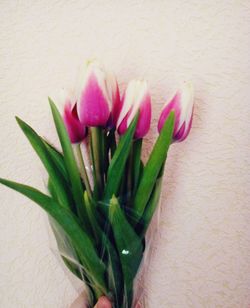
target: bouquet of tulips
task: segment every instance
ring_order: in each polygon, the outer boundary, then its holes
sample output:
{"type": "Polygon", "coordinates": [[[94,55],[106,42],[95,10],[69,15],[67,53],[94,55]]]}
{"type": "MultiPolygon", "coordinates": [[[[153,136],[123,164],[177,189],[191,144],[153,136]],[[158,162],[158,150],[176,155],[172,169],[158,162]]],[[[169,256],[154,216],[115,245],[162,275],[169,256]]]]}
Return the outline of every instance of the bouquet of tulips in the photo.
{"type": "Polygon", "coordinates": [[[159,202],[163,171],[169,147],[172,143],[184,140],[190,131],[193,112],[193,93],[192,86],[186,83],[163,109],[158,122],[159,135],[146,162],[141,159],[143,139],[150,129],[151,115],[151,100],[146,81],[132,80],[128,85],[121,99],[117,82],[114,76],[106,72],[98,62],[92,61],[87,63],[84,75],[80,80],[79,89],[74,95],[66,95],[63,115],[61,115],[53,101],[49,99],[55,125],[61,146],[59,150],[35,132],[30,126],[20,119],[15,118],[48,172],[47,195],[32,187],[0,178],[1,183],[23,194],[35,202],[47,212],[62,260],[71,272],[83,281],[87,287],[89,307],[93,307],[100,297],[104,295],[108,297],[115,308],[130,308],[135,304],[133,284],[147,248],[145,237],[148,227],[159,202]],[[81,149],[85,147],[85,156],[81,149]]]}

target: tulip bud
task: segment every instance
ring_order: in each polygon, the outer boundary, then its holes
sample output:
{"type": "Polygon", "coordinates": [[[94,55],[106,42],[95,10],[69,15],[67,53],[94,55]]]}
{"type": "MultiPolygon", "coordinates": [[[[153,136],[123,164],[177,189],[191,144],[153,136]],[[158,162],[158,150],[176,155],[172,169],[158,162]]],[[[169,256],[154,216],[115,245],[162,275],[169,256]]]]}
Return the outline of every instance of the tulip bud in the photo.
{"type": "Polygon", "coordinates": [[[193,113],[193,106],[194,102],[193,87],[191,83],[184,83],[182,89],[177,92],[176,95],[172,98],[170,102],[165,105],[159,119],[158,124],[158,131],[160,132],[163,126],[171,111],[175,111],[175,124],[173,136],[173,141],[180,142],[186,139],[190,131],[192,123],[193,113]]]}
{"type": "Polygon", "coordinates": [[[82,141],[86,136],[87,130],[79,120],[77,113],[77,105],[74,100],[70,99],[71,98],[66,98],[64,109],[63,119],[70,139],[72,144],[73,143],[78,143],[82,141]]]}
{"type": "Polygon", "coordinates": [[[151,115],[151,100],[146,81],[133,80],[129,82],[129,83],[122,99],[122,106],[120,114],[118,120],[117,125],[119,134],[124,134],[139,110],[139,116],[134,138],[138,139],[143,138],[148,132],[150,127],[151,115]]]}
{"type": "Polygon", "coordinates": [[[113,101],[115,105],[119,104],[119,92],[116,80],[112,75],[108,75],[100,64],[96,61],[89,61],[87,65],[86,71],[84,76],[81,80],[81,84],[79,85],[78,102],[77,109],[80,121],[86,126],[95,127],[100,126],[105,127],[110,119],[113,101]]]}

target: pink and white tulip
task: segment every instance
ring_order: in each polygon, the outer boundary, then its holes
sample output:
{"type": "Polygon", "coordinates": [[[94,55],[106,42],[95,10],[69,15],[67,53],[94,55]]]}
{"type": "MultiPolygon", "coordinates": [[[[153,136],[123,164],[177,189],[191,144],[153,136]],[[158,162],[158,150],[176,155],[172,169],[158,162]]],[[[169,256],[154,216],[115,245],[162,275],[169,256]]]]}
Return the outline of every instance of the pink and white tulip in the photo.
{"type": "Polygon", "coordinates": [[[84,75],[80,82],[78,93],[78,101],[77,109],[80,121],[86,126],[93,127],[102,126],[100,127],[105,127],[109,125],[115,125],[115,120],[117,117],[117,112],[119,112],[120,104],[120,98],[118,86],[115,78],[112,74],[108,74],[100,64],[96,61],[91,61],[87,63],[86,71],[84,75]]]}
{"type": "Polygon", "coordinates": [[[87,132],[86,128],[79,120],[77,113],[77,107],[76,100],[68,96],[65,100],[63,119],[68,133],[71,143],[78,143],[83,141],[83,140],[86,136],[87,132]]]}
{"type": "Polygon", "coordinates": [[[180,142],[186,139],[190,131],[192,124],[193,114],[194,94],[193,87],[191,83],[184,83],[183,87],[176,94],[164,107],[159,119],[158,124],[158,131],[160,132],[163,126],[171,111],[175,111],[175,124],[173,136],[173,141],[180,142]]]}
{"type": "Polygon", "coordinates": [[[137,80],[133,80],[129,82],[129,83],[122,99],[122,106],[120,114],[117,122],[118,134],[124,134],[139,110],[139,116],[135,133],[134,138],[137,139],[143,138],[148,132],[150,127],[151,117],[151,99],[146,81],[137,80]]]}

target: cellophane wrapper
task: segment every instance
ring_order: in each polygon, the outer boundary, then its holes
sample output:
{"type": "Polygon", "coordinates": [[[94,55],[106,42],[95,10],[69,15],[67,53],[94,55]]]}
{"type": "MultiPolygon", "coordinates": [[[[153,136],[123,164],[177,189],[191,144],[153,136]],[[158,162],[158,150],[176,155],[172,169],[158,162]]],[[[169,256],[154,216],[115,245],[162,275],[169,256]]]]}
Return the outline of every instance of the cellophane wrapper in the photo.
{"type": "MultiPolygon", "coordinates": [[[[104,263],[106,268],[105,279],[108,292],[97,295],[95,291],[96,285],[88,279],[89,271],[82,264],[75,249],[67,235],[54,219],[48,216],[50,247],[64,269],[66,274],[79,294],[83,292],[85,299],[86,307],[94,307],[98,300],[98,296],[104,295],[108,297],[112,303],[112,308],[139,308],[146,307],[147,291],[147,283],[144,282],[144,278],[150,265],[155,246],[159,226],[160,208],[160,188],[156,201],[155,209],[146,223],[145,228],[145,221],[140,221],[135,228],[133,224],[133,219],[138,215],[133,210],[133,204],[127,201],[132,192],[129,192],[121,198],[125,202],[120,201],[120,207],[126,219],[126,224],[121,223],[116,215],[109,215],[102,226],[103,236],[101,240],[101,245],[98,245],[97,249],[100,261],[104,263]],[[116,243],[118,233],[120,237],[120,243],[119,248],[116,243]],[[118,229],[114,233],[114,228],[118,229]]],[[[100,202],[99,207],[110,211],[110,205],[100,202]]],[[[156,185],[161,187],[162,179],[162,175],[157,181],[156,185]]]]}

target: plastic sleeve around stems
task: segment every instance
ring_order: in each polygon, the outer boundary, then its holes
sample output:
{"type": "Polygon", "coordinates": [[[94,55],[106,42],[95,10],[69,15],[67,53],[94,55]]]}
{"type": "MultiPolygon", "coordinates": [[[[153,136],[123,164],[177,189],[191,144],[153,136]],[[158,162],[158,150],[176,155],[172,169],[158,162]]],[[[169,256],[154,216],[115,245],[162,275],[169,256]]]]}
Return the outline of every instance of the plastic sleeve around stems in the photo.
{"type": "MultiPolygon", "coordinates": [[[[105,207],[109,213],[108,220],[102,220],[102,212],[97,212],[98,215],[93,217],[92,224],[96,226],[95,231],[95,236],[100,259],[106,265],[106,281],[109,292],[105,295],[109,297],[112,301],[114,308],[127,308],[136,307],[136,303],[143,300],[145,286],[143,280],[143,275],[148,267],[152,250],[154,243],[154,229],[158,227],[154,225],[150,232],[145,237],[145,230],[152,219],[153,213],[159,201],[160,187],[157,183],[161,183],[162,172],[161,172],[143,216],[136,229],[130,224],[130,220],[135,214],[133,208],[133,204],[126,203],[127,196],[120,195],[118,198],[113,197],[109,203],[100,201],[98,205],[96,209],[99,207],[105,207]],[[154,202],[154,210],[148,211],[150,202],[154,202]],[[120,204],[122,199],[124,203],[120,204]]],[[[62,229],[59,232],[59,238],[57,232],[52,223],[51,226],[57,241],[57,247],[54,246],[53,251],[57,251],[57,254],[61,255],[64,264],[73,275],[84,281],[88,288],[89,300],[91,308],[97,300],[94,290],[95,286],[87,280],[87,269],[83,266],[76,253],[74,247],[65,236],[62,229]]],[[[85,202],[89,207],[91,210],[91,204],[85,202]]],[[[88,200],[85,192],[85,201],[88,200]]],[[[133,142],[133,148],[137,145],[133,142]]],[[[132,191],[128,193],[132,194],[132,191]]]]}
{"type": "MultiPolygon", "coordinates": [[[[144,258],[146,258],[148,267],[149,258],[153,241],[151,236],[144,236],[157,206],[159,199],[161,185],[162,167],[159,174],[148,200],[143,213],[140,213],[140,218],[135,227],[131,222],[138,214],[134,207],[133,198],[137,190],[128,185],[129,182],[127,177],[123,176],[125,188],[119,192],[117,199],[114,195],[109,202],[100,200],[95,208],[107,208],[104,212],[109,214],[103,216],[103,211],[98,211],[95,224],[96,232],[96,237],[102,241],[97,241],[97,248],[101,262],[105,263],[106,271],[106,284],[109,291],[107,295],[112,301],[114,308],[130,308],[135,306],[135,302],[139,295],[135,283],[138,272],[143,271],[144,258]]],[[[133,153],[141,151],[141,142],[135,141],[131,145],[127,143],[129,147],[128,150],[127,163],[132,166],[128,172],[128,176],[132,179],[130,183],[135,183],[140,180],[144,168],[140,159],[140,154],[134,156],[133,153]]],[[[90,283],[90,290],[96,287],[90,283]]],[[[127,142],[123,139],[122,147],[127,142]]],[[[137,284],[141,285],[141,278],[137,284]]],[[[126,164],[123,163],[124,167],[126,171],[126,164]]],[[[80,262],[79,269],[82,266],[80,262]]]]}
{"type": "MultiPolygon", "coordinates": [[[[152,219],[154,222],[145,236],[144,232],[140,238],[139,231],[135,232],[129,221],[130,215],[133,215],[131,206],[121,209],[117,199],[113,198],[110,204],[101,204],[109,209],[109,219],[102,228],[98,230],[99,234],[96,236],[102,236],[102,240],[99,244],[99,252],[100,260],[106,264],[106,283],[110,293],[104,294],[109,297],[113,304],[113,308],[135,308],[138,301],[142,303],[145,299],[146,285],[144,277],[150,265],[150,260],[153,253],[153,249],[156,244],[155,237],[155,232],[158,228],[159,222],[155,213],[152,219]]],[[[67,275],[70,277],[75,276],[78,282],[83,281],[82,287],[77,289],[80,291],[87,290],[88,294],[89,307],[93,307],[97,299],[94,293],[95,286],[87,279],[87,270],[82,264],[72,244],[63,231],[54,221],[49,218],[51,229],[55,236],[51,235],[50,241],[52,250],[57,256],[61,256],[61,263],[63,267],[67,267],[67,275]]],[[[144,221],[143,220],[139,223],[142,227],[144,221]]],[[[161,182],[161,177],[158,182],[161,182]]]]}

